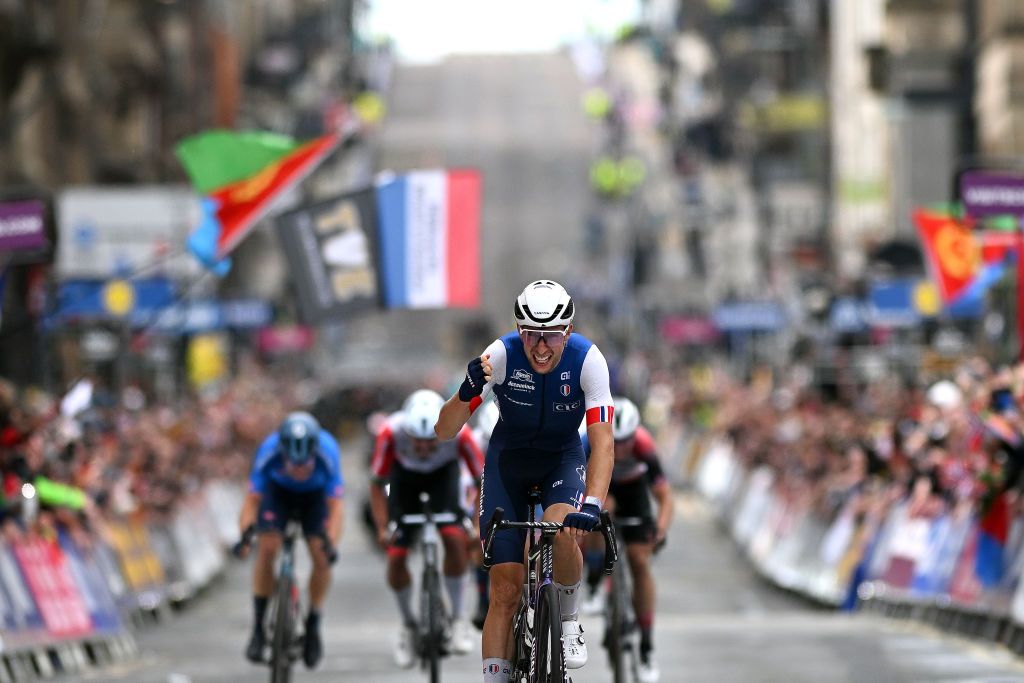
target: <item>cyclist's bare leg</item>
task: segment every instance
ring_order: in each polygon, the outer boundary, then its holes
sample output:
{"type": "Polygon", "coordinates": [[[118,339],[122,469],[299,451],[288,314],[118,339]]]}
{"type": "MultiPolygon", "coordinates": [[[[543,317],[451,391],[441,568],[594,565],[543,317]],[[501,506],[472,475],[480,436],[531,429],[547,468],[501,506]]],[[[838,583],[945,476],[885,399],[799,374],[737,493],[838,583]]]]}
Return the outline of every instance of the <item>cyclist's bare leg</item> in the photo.
{"type": "Polygon", "coordinates": [[[641,633],[641,653],[646,657],[652,646],[652,635],[656,589],[655,583],[650,567],[650,562],[653,552],[653,543],[641,543],[637,544],[627,544],[626,549],[633,581],[633,606],[641,633]]]}
{"type": "Polygon", "coordinates": [[[466,545],[465,534],[460,530],[453,532],[443,533],[442,537],[445,553],[443,571],[445,575],[451,577],[460,576],[466,572],[468,556],[466,545]]]}
{"type": "Polygon", "coordinates": [[[282,536],[276,532],[262,532],[258,538],[258,547],[253,570],[253,594],[259,597],[269,597],[273,591],[275,582],[274,569],[274,561],[282,543],[282,536]]]}
{"type": "Polygon", "coordinates": [[[387,560],[387,569],[386,576],[389,587],[395,591],[399,591],[410,586],[412,581],[411,575],[408,569],[407,561],[407,557],[405,553],[389,553],[387,560]]]}
{"type": "Polygon", "coordinates": [[[512,640],[512,621],[520,602],[525,575],[524,564],[508,562],[494,565],[490,571],[490,605],[484,625],[482,637],[482,655],[483,659],[494,658],[511,660],[514,650],[512,640]]]}
{"type": "Polygon", "coordinates": [[[309,538],[307,543],[312,561],[312,570],[309,583],[309,595],[310,607],[316,611],[320,611],[329,591],[331,583],[331,571],[330,564],[323,548],[323,541],[319,538],[309,538]]]}
{"type": "MultiPolygon", "coordinates": [[[[563,530],[556,535],[554,541],[554,566],[553,577],[554,581],[565,586],[573,586],[580,581],[582,574],[583,559],[578,543],[568,532],[563,530]]],[[[544,512],[543,521],[562,522],[566,515],[576,511],[576,508],[568,504],[557,503],[550,506],[544,512]]]]}
{"type": "Polygon", "coordinates": [[[652,573],[650,569],[650,561],[653,549],[653,544],[647,543],[626,544],[627,555],[634,584],[633,606],[637,615],[648,615],[653,613],[656,589],[652,573]]]}

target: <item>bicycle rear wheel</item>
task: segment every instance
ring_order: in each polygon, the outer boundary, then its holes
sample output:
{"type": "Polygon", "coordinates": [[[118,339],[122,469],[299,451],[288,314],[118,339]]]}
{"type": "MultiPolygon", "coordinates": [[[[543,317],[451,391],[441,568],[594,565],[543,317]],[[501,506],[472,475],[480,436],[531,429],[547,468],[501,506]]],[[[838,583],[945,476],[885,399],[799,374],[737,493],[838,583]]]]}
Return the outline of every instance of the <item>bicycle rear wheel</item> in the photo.
{"type": "Polygon", "coordinates": [[[627,611],[623,595],[623,581],[620,575],[621,567],[616,566],[612,578],[607,604],[606,631],[604,640],[607,650],[614,683],[628,683],[628,668],[625,638],[627,611]]]}
{"type": "Polygon", "coordinates": [[[531,653],[530,672],[529,681],[539,683],[567,683],[568,677],[565,666],[562,642],[561,617],[557,591],[551,584],[541,585],[534,625],[534,645],[531,653]]]}
{"type": "Polygon", "coordinates": [[[440,576],[435,568],[426,568],[423,575],[422,588],[422,602],[421,617],[426,631],[423,638],[423,656],[430,674],[430,683],[440,683],[440,675],[442,651],[444,637],[445,619],[444,609],[441,596],[440,576]]]}
{"type": "Polygon", "coordinates": [[[294,638],[296,611],[295,596],[293,580],[290,576],[283,576],[279,578],[275,598],[275,603],[272,646],[270,666],[271,670],[271,683],[289,683],[291,671],[291,650],[294,638]]]}

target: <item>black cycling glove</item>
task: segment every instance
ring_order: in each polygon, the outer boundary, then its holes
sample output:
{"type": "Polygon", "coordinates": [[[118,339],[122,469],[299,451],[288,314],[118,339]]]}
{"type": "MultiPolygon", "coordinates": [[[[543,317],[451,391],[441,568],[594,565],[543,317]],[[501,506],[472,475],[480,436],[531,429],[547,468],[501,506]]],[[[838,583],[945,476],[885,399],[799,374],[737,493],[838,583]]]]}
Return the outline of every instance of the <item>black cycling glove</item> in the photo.
{"type": "Polygon", "coordinates": [[[466,376],[458,392],[459,399],[464,402],[469,402],[474,398],[479,397],[483,391],[486,381],[482,358],[478,357],[472,360],[468,363],[466,376]]]}

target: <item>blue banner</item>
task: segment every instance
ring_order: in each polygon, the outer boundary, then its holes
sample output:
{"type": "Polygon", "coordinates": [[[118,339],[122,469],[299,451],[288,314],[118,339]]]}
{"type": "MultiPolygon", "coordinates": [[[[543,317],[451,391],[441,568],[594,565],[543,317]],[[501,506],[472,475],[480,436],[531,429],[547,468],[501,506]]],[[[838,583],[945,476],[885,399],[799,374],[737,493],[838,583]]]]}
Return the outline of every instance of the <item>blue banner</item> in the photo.
{"type": "Polygon", "coordinates": [[[785,327],[787,323],[787,318],[781,306],[775,302],[737,302],[719,305],[712,313],[712,319],[718,329],[727,332],[748,332],[763,331],[768,332],[777,331],[785,327]]]}
{"type": "Polygon", "coordinates": [[[69,569],[90,614],[94,628],[99,633],[111,633],[120,631],[122,626],[118,608],[101,571],[91,553],[83,553],[65,532],[59,533],[59,542],[67,560],[69,569]]]}

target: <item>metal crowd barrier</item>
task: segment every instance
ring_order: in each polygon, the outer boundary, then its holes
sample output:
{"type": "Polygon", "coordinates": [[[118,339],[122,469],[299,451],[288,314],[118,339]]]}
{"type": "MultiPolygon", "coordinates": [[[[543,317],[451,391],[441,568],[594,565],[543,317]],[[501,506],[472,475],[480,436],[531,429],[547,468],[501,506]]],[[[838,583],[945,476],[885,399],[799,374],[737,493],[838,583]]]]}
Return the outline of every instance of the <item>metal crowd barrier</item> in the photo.
{"type": "Polygon", "coordinates": [[[15,541],[0,540],[0,683],[45,680],[63,673],[81,673],[133,658],[137,651],[132,631],[142,623],[160,619],[168,608],[190,599],[210,585],[226,567],[227,551],[237,540],[237,517],[244,491],[234,483],[213,481],[178,505],[167,521],[148,522],[140,518],[111,520],[101,534],[84,539],[60,531],[55,539],[31,536],[15,541]]]}
{"type": "MultiPolygon", "coordinates": [[[[767,467],[745,468],[735,456],[727,440],[707,440],[692,467],[690,483],[712,507],[721,522],[758,572],[776,585],[837,609],[862,610],[895,618],[919,620],[945,630],[1000,643],[1024,655],[1024,532],[1024,516],[1010,514],[994,542],[990,516],[983,518],[965,505],[932,518],[911,515],[907,501],[899,501],[883,509],[865,509],[850,499],[827,514],[812,508],[798,492],[780,490],[775,473],[767,467]]],[[[1005,497],[994,504],[1005,505],[1005,497]]]]}

